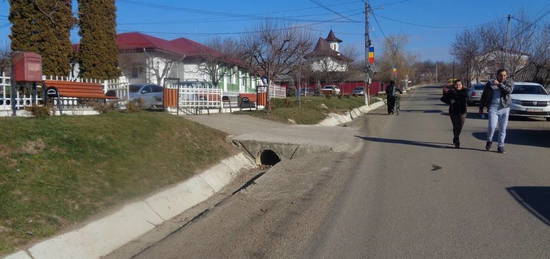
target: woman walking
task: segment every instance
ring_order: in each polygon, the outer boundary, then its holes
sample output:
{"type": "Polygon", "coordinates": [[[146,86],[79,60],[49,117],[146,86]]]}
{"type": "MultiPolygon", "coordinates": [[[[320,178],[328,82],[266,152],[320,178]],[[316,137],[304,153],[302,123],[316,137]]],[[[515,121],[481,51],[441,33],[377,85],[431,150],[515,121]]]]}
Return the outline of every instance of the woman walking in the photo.
{"type": "Polygon", "coordinates": [[[443,102],[449,105],[449,113],[450,117],[453,127],[453,132],[454,136],[453,141],[455,148],[460,148],[460,134],[462,130],[464,124],[467,111],[467,99],[468,97],[467,90],[462,84],[461,80],[454,80],[454,85],[445,93],[441,99],[443,102]]]}

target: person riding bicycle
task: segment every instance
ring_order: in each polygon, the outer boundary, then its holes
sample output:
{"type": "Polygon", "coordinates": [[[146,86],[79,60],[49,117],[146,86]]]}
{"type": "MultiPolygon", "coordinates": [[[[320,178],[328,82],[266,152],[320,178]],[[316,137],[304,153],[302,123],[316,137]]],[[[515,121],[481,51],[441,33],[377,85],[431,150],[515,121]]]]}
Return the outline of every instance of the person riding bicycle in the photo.
{"type": "Polygon", "coordinates": [[[388,114],[394,114],[395,107],[396,103],[396,101],[400,101],[397,99],[401,97],[397,95],[399,94],[397,93],[403,94],[402,90],[401,90],[395,85],[395,81],[391,80],[385,90],[387,98],[387,104],[388,114]]]}

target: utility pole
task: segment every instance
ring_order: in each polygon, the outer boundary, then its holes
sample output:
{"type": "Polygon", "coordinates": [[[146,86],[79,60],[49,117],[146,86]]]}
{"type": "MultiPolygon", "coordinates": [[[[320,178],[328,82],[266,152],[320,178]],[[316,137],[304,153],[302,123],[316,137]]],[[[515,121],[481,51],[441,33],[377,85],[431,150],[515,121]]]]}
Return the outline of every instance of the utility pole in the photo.
{"type": "Polygon", "coordinates": [[[453,58],[452,69],[452,79],[454,82],[455,78],[455,61],[453,58]]]}
{"type": "Polygon", "coordinates": [[[369,86],[371,82],[372,78],[371,79],[372,68],[370,63],[369,62],[369,49],[371,45],[371,41],[369,31],[369,21],[368,16],[370,9],[369,5],[368,0],[365,0],[364,3],[365,26],[365,33],[364,37],[365,43],[365,70],[366,74],[365,83],[364,93],[365,99],[365,103],[368,107],[369,103],[369,86]]]}
{"type": "Polygon", "coordinates": [[[510,50],[511,52],[510,41],[510,31],[511,19],[512,17],[510,13],[507,17],[506,39],[505,41],[504,52],[505,50],[504,57],[504,63],[503,61],[504,68],[509,70],[510,68],[508,67],[509,55],[510,50]]]}
{"type": "Polygon", "coordinates": [[[437,60],[435,63],[435,82],[437,83],[438,82],[437,79],[437,60]]]}

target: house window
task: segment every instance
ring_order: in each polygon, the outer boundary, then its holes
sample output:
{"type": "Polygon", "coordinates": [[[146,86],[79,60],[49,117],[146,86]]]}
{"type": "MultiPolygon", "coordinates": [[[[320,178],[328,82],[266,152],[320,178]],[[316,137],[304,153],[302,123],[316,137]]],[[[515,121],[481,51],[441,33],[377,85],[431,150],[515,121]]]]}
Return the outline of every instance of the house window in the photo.
{"type": "Polygon", "coordinates": [[[135,65],[132,67],[131,74],[131,78],[138,78],[139,76],[139,66],[135,65]]]}

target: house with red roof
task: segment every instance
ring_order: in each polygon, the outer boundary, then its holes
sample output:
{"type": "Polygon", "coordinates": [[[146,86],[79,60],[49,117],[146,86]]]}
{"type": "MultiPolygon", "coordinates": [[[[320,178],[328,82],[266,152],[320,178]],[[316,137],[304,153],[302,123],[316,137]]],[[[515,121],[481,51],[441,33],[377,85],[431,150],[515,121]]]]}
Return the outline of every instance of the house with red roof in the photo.
{"type": "Polygon", "coordinates": [[[201,81],[212,82],[213,76],[208,73],[205,68],[213,62],[219,70],[217,81],[219,87],[226,92],[254,92],[259,80],[255,75],[251,74],[242,61],[228,56],[216,50],[187,38],[180,38],[172,40],[167,40],[137,32],[117,34],[116,44],[119,50],[119,65],[123,75],[131,83],[151,83],[163,85],[166,78],[176,78],[182,81],[201,81]]]}
{"type": "Polygon", "coordinates": [[[312,71],[317,72],[346,72],[350,63],[354,61],[351,58],[347,57],[340,53],[340,48],[339,44],[343,41],[336,37],[333,31],[331,30],[326,38],[319,38],[315,47],[313,51],[307,54],[305,57],[311,64],[312,71]]]}

